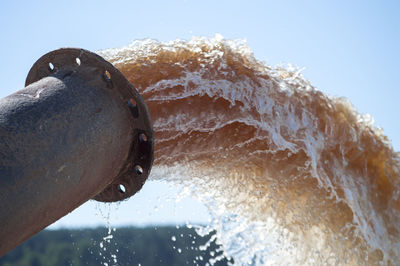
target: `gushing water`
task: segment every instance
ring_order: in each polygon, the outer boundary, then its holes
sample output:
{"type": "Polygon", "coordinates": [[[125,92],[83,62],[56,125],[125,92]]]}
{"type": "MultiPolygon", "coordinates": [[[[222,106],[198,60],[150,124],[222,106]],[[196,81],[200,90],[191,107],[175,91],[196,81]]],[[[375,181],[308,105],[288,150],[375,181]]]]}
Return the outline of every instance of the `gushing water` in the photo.
{"type": "Polygon", "coordinates": [[[188,42],[179,40],[166,43],[151,40],[136,41],[126,47],[103,51],[99,53],[119,68],[146,100],[153,120],[156,144],[154,169],[151,177],[181,184],[208,205],[213,217],[211,226],[198,231],[217,230],[217,238],[224,246],[225,255],[232,256],[237,264],[268,265],[272,264],[347,265],[374,264],[393,265],[400,261],[400,224],[399,155],[395,152],[381,130],[374,127],[371,117],[358,113],[347,100],[328,96],[319,91],[293,67],[271,67],[256,59],[245,42],[225,40],[220,35],[213,38],[194,38],[188,42]]]}

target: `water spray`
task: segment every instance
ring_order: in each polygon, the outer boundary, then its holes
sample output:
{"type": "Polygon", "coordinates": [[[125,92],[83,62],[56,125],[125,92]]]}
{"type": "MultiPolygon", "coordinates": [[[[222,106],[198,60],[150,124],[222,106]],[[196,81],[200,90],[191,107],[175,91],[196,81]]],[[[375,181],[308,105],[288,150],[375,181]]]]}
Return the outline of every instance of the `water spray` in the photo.
{"type": "Polygon", "coordinates": [[[66,48],[51,52],[43,56],[33,65],[26,79],[26,87],[0,100],[0,256],[5,254],[52,223],[59,219],[90,199],[105,202],[121,201],[130,197],[140,190],[149,175],[153,160],[154,139],[151,119],[144,100],[126,78],[113,65],[94,53],[81,49],[66,48]]]}

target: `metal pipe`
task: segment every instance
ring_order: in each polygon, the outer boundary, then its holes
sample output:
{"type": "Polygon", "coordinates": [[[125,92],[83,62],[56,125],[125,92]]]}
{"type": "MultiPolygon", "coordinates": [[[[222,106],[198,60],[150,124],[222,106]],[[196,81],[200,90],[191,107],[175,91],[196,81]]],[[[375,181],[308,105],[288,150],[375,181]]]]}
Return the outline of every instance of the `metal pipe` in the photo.
{"type": "Polygon", "coordinates": [[[0,257],[18,245],[85,202],[92,198],[105,202],[122,200],[131,196],[141,188],[149,174],[153,159],[153,133],[150,117],[144,101],[134,88],[116,68],[99,56],[86,50],[69,48],[50,52],[36,62],[29,73],[25,88],[0,100],[0,257]]]}

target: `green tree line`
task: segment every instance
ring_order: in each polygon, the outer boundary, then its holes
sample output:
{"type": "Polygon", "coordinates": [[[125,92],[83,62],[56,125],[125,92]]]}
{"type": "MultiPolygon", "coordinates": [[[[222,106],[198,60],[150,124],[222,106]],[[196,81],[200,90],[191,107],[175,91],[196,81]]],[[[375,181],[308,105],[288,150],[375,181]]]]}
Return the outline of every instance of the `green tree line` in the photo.
{"type": "MultiPolygon", "coordinates": [[[[143,228],[129,227],[119,228],[110,232],[107,228],[77,229],[44,230],[9,253],[0,258],[0,266],[30,266],[55,265],[59,266],[82,265],[139,265],[143,266],[152,265],[205,265],[222,254],[221,247],[212,241],[210,246],[204,250],[205,244],[209,241],[213,233],[201,238],[193,228],[165,226],[163,227],[147,227],[143,228]]],[[[229,265],[234,261],[224,258],[218,261],[213,265],[229,265]]]]}

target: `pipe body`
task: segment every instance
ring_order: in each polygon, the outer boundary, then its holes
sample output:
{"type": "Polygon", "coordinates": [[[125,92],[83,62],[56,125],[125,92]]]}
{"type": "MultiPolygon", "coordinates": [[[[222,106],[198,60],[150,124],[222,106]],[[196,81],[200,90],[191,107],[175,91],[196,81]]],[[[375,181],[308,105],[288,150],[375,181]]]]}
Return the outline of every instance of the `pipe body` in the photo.
{"type": "Polygon", "coordinates": [[[67,66],[11,95],[0,100],[0,257],[21,243],[107,188],[126,167],[126,162],[132,150],[135,122],[129,109],[121,100],[121,96],[109,87],[109,82],[96,67],[71,67],[67,66]]]}

